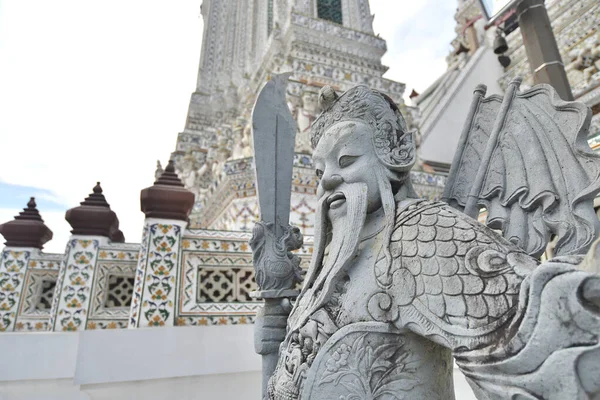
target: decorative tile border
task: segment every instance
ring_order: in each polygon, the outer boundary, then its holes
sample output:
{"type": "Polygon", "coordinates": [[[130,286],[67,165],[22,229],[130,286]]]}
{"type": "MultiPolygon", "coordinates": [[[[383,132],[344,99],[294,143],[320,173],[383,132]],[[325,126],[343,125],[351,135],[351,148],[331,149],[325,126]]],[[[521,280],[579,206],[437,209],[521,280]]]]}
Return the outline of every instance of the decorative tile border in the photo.
{"type": "Polygon", "coordinates": [[[28,263],[32,251],[9,248],[5,248],[1,254],[0,267],[0,331],[11,331],[15,329],[15,324],[20,301],[28,263]]]}
{"type": "Polygon", "coordinates": [[[51,325],[54,331],[79,331],[85,329],[90,304],[94,271],[101,238],[85,238],[73,237],[68,244],[65,259],[61,268],[53,301],[51,325]]]}
{"type": "Polygon", "coordinates": [[[56,283],[58,278],[58,270],[44,270],[28,269],[25,279],[22,302],[19,308],[18,318],[18,322],[24,322],[29,319],[49,320],[51,309],[40,310],[36,307],[40,301],[42,295],[43,285],[46,282],[52,282],[56,283]]]}
{"type": "Polygon", "coordinates": [[[137,248],[129,250],[119,249],[101,248],[99,252],[98,259],[100,261],[120,261],[127,262],[125,261],[137,262],[139,254],[139,244],[137,248]]]}
{"type": "Polygon", "coordinates": [[[223,325],[254,324],[255,320],[255,314],[250,314],[246,315],[217,315],[195,316],[182,316],[177,318],[176,323],[177,326],[204,326],[223,325]]]}
{"type": "Polygon", "coordinates": [[[146,265],[149,242],[150,228],[150,224],[145,223],[143,230],[142,236],[135,275],[134,289],[133,294],[128,326],[131,327],[138,327],[139,316],[142,302],[142,294],[146,269],[146,265]]]}
{"type": "Polygon", "coordinates": [[[200,239],[206,238],[210,239],[233,240],[239,240],[248,242],[251,237],[251,233],[247,232],[229,231],[221,231],[202,229],[186,229],[184,233],[184,238],[191,239],[189,238],[200,239]]]}
{"type": "MultiPolygon", "coordinates": [[[[182,271],[179,285],[181,290],[179,299],[178,318],[182,318],[186,325],[210,325],[226,323],[237,323],[237,320],[229,320],[226,318],[245,316],[244,321],[252,323],[256,313],[262,306],[261,302],[249,299],[248,294],[256,288],[254,276],[252,253],[247,241],[251,238],[251,233],[217,231],[195,229],[186,231],[182,243],[182,271]]],[[[306,236],[304,247],[296,253],[300,255],[303,268],[307,268],[310,261],[314,240],[313,236],[306,236]]]]}
{"type": "Polygon", "coordinates": [[[51,305],[54,299],[60,266],[63,258],[63,254],[45,254],[41,252],[31,254],[28,264],[23,291],[23,297],[19,309],[15,331],[44,331],[48,330],[52,307],[41,311],[37,306],[41,300],[43,293],[43,284],[52,282],[55,284],[52,296],[51,305]]]}
{"type": "MultiPolygon", "coordinates": [[[[252,234],[245,232],[234,232],[197,229],[193,230],[186,230],[182,243],[182,249],[184,252],[191,251],[197,251],[205,253],[245,253],[251,255],[252,253],[248,243],[252,234]]],[[[314,236],[304,236],[304,246],[294,253],[299,255],[311,255],[314,242],[314,236]]]]}
{"type": "Polygon", "coordinates": [[[136,279],[134,289],[129,325],[133,327],[146,326],[150,327],[161,326],[175,326],[175,321],[177,284],[179,271],[179,254],[182,234],[186,223],[179,221],[146,220],[136,274],[136,279]]]}
{"type": "Polygon", "coordinates": [[[18,332],[42,332],[50,330],[49,317],[45,318],[31,319],[24,320],[20,320],[16,323],[14,331],[18,332]]]}
{"type": "Polygon", "coordinates": [[[128,324],[127,317],[123,319],[107,320],[90,320],[87,322],[86,329],[89,330],[118,329],[124,329],[128,328],[128,324]]]}
{"type": "Polygon", "coordinates": [[[29,270],[33,269],[48,270],[54,270],[58,271],[64,256],[64,254],[45,254],[41,252],[40,253],[31,255],[27,268],[29,270]]]}

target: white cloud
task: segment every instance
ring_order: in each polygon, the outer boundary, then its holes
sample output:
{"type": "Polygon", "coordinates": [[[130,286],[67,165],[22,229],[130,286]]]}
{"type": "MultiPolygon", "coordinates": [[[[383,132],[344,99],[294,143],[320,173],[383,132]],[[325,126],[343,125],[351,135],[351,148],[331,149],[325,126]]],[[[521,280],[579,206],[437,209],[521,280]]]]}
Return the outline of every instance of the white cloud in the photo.
{"type": "Polygon", "coordinates": [[[457,4],[455,0],[398,0],[394,1],[384,0],[371,0],[371,12],[375,14],[374,25],[374,31],[387,41],[388,52],[381,61],[390,68],[385,76],[390,79],[406,83],[407,87],[405,99],[414,87],[419,93],[424,90],[441,75],[445,72],[447,66],[445,59],[450,50],[450,42],[455,36],[454,28],[456,24],[453,17],[457,4]]]}

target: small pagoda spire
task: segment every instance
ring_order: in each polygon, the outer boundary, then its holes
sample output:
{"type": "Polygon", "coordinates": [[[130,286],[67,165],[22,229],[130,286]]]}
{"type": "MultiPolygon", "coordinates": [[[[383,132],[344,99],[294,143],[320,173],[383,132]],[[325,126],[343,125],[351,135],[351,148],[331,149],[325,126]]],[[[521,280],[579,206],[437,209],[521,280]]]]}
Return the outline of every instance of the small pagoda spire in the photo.
{"type": "Polygon", "coordinates": [[[183,184],[175,172],[173,160],[170,160],[162,173],[151,187],[146,188],[141,191],[141,209],[147,218],[157,218],[187,221],[189,215],[193,207],[195,198],[194,194],[185,188],[183,184]]]}
{"type": "Polygon", "coordinates": [[[165,169],[154,183],[155,185],[158,184],[174,186],[185,187],[181,181],[175,171],[173,160],[169,160],[169,161],[165,169]]]}
{"type": "MultiPolygon", "coordinates": [[[[103,192],[99,181],[93,189],[93,192],[80,203],[80,206],[67,210],[65,217],[73,229],[70,231],[74,235],[87,235],[104,236],[110,238],[119,238],[118,231],[119,222],[115,213],[111,210],[103,192]]],[[[121,231],[120,236],[123,236],[121,231]]]]}
{"type": "Polygon", "coordinates": [[[52,239],[53,235],[52,231],[45,225],[36,205],[35,198],[31,197],[25,209],[13,218],[15,220],[0,225],[0,232],[6,240],[5,245],[8,247],[32,247],[42,249],[45,243],[52,239]]]}
{"type": "Polygon", "coordinates": [[[105,197],[102,193],[104,192],[101,187],[100,182],[97,182],[96,186],[94,186],[93,191],[89,196],[85,198],[83,202],[80,202],[80,205],[96,206],[110,208],[110,206],[107,202],[105,197]]]}

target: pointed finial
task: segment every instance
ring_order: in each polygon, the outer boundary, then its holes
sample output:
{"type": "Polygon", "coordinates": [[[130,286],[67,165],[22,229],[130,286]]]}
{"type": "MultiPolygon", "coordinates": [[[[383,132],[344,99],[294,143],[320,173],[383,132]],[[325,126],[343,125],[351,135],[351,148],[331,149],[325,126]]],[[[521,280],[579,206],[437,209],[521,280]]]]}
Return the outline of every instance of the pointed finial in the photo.
{"type": "Polygon", "coordinates": [[[79,204],[83,205],[87,205],[91,206],[104,207],[110,209],[110,205],[107,202],[104,195],[103,196],[103,191],[101,187],[100,182],[97,182],[96,186],[94,186],[93,191],[88,197],[84,199],[85,200],[79,204]]]}
{"type": "Polygon", "coordinates": [[[175,172],[175,168],[174,163],[172,159],[170,159],[165,169],[162,173],[154,183],[155,185],[159,184],[161,185],[178,186],[183,187],[183,184],[175,172]]]}
{"type": "Polygon", "coordinates": [[[31,220],[44,222],[43,221],[40,214],[36,207],[35,197],[31,197],[27,204],[27,208],[24,208],[22,212],[20,212],[18,216],[15,216],[15,220],[31,220]]]}
{"type": "Polygon", "coordinates": [[[67,210],[65,217],[73,229],[70,231],[74,235],[87,235],[102,236],[111,238],[118,229],[119,223],[117,216],[109,207],[99,181],[93,188],[93,192],[78,206],[67,210]]]}
{"type": "Polygon", "coordinates": [[[44,223],[39,212],[36,207],[35,197],[31,197],[26,208],[15,217],[14,220],[0,225],[0,232],[6,239],[5,245],[8,247],[32,247],[42,249],[44,244],[52,238],[52,232],[44,223]]]}
{"type": "Polygon", "coordinates": [[[102,189],[100,185],[100,182],[97,182],[96,186],[93,189],[93,193],[97,194],[101,194],[102,193],[102,189]]]}
{"type": "Polygon", "coordinates": [[[165,171],[170,172],[175,172],[174,162],[173,159],[169,159],[168,163],[165,169],[165,171]]]}
{"type": "Polygon", "coordinates": [[[184,188],[183,184],[175,172],[175,167],[173,159],[170,159],[164,170],[156,180],[153,185],[141,191],[141,209],[147,218],[156,218],[171,219],[187,221],[190,212],[194,204],[195,197],[193,193],[184,188]]]}

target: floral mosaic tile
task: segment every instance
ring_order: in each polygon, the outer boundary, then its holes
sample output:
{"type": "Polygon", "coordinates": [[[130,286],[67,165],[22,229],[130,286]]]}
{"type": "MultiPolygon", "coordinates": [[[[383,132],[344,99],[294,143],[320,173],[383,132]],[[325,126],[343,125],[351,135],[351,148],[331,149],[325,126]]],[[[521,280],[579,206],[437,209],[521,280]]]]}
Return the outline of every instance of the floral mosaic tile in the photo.
{"type": "Polygon", "coordinates": [[[179,251],[183,231],[183,227],[174,223],[148,223],[144,231],[142,247],[138,261],[130,324],[137,327],[146,326],[150,327],[175,325],[176,285],[179,273],[179,251]]]}
{"type": "Polygon", "coordinates": [[[44,319],[32,320],[21,321],[17,322],[15,327],[15,331],[20,332],[41,332],[49,330],[49,318],[44,319]]]}
{"type": "Polygon", "coordinates": [[[15,324],[19,305],[21,298],[27,265],[31,254],[31,251],[21,251],[8,248],[3,251],[1,255],[0,266],[0,331],[11,331],[15,329],[15,324]]]}
{"type": "Polygon", "coordinates": [[[53,304],[52,326],[54,331],[79,331],[85,329],[91,297],[93,277],[100,244],[98,239],[90,239],[72,238],[68,246],[64,263],[61,269],[57,284],[58,286],[53,304]]]}
{"type": "Polygon", "coordinates": [[[177,318],[176,323],[177,326],[202,326],[225,325],[235,325],[254,324],[256,316],[253,313],[248,315],[218,315],[196,316],[182,316],[177,318]]]}
{"type": "Polygon", "coordinates": [[[114,320],[91,320],[87,322],[86,329],[89,330],[116,329],[126,329],[128,326],[128,322],[126,318],[122,319],[114,320]]]}
{"type": "Polygon", "coordinates": [[[150,224],[145,224],[143,230],[136,270],[134,288],[129,318],[129,326],[137,328],[139,319],[138,320],[142,302],[142,294],[145,275],[148,252],[150,229],[150,224]]]}

